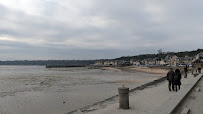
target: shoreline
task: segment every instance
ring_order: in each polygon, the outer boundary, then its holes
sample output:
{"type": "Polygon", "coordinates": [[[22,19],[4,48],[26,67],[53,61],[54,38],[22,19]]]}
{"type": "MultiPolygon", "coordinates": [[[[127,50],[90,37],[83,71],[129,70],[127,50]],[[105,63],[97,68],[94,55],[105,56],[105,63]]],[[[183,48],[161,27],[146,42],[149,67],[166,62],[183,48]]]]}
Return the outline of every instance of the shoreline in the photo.
{"type": "MultiPolygon", "coordinates": [[[[97,69],[112,70],[122,71],[133,72],[140,72],[153,74],[162,75],[164,74],[165,76],[170,69],[170,67],[162,66],[149,67],[145,66],[111,66],[105,67],[107,66],[102,66],[100,67],[92,67],[92,69],[97,69]]],[[[176,66],[178,67],[173,67],[172,66],[173,70],[178,69],[180,69],[181,73],[184,73],[184,67],[180,67],[176,66]]],[[[191,67],[189,67],[188,72],[192,72],[190,71],[195,70],[191,67]]]]}
{"type": "Polygon", "coordinates": [[[169,68],[165,67],[160,68],[152,67],[148,67],[132,66],[123,66],[125,67],[121,66],[111,66],[107,67],[103,66],[105,67],[94,67],[96,68],[92,67],[91,69],[95,69],[110,70],[119,71],[130,72],[135,73],[133,72],[138,72],[150,74],[154,74],[160,76],[166,75],[169,70],[169,68]]]}

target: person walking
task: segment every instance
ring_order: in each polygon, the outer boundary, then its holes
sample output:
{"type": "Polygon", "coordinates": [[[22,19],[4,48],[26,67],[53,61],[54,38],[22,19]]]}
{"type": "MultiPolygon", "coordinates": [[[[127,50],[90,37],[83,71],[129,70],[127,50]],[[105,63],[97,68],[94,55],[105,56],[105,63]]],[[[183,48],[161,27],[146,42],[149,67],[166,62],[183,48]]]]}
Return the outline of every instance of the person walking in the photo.
{"type": "Polygon", "coordinates": [[[182,77],[179,69],[177,69],[175,70],[174,83],[174,88],[176,92],[179,90],[180,90],[181,80],[182,77]],[[178,90],[177,88],[178,86],[178,90]]]}
{"type": "Polygon", "coordinates": [[[188,66],[186,65],[184,69],[185,74],[184,78],[187,78],[188,66]]]}
{"type": "Polygon", "coordinates": [[[171,69],[170,67],[170,71],[167,73],[168,87],[170,92],[171,90],[171,85],[173,90],[174,92],[174,83],[173,85],[174,79],[175,74],[172,67],[171,69]]]}
{"type": "Polygon", "coordinates": [[[201,73],[201,67],[198,68],[198,73],[201,73]]]}

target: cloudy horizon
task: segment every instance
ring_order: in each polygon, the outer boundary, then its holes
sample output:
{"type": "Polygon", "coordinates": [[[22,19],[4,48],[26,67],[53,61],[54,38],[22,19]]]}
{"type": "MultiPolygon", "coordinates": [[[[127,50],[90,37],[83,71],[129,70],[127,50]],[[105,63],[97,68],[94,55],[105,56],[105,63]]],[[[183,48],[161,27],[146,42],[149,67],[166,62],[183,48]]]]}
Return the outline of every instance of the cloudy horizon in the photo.
{"type": "Polygon", "coordinates": [[[147,54],[156,53],[161,48],[164,52],[171,51],[187,51],[196,50],[199,48],[203,48],[202,32],[203,28],[203,15],[201,15],[203,1],[199,0],[194,1],[186,0],[173,1],[169,0],[135,0],[137,1],[130,0],[82,0],[0,0],[0,60],[35,60],[58,59],[72,60],[109,59],[125,56],[132,56],[140,54],[147,54]]]}

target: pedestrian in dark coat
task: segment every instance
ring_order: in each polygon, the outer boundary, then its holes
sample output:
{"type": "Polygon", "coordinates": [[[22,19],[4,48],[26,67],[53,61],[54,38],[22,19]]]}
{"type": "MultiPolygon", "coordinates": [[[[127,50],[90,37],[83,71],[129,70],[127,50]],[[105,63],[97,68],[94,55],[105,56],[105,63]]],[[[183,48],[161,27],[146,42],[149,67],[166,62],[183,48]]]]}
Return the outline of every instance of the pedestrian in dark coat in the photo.
{"type": "Polygon", "coordinates": [[[198,73],[201,73],[201,67],[198,68],[198,73]]]}
{"type": "Polygon", "coordinates": [[[171,69],[170,67],[170,71],[167,73],[168,87],[170,92],[171,90],[171,85],[173,90],[174,92],[174,83],[173,85],[174,79],[175,74],[172,67],[171,69]]]}
{"type": "Polygon", "coordinates": [[[177,91],[177,85],[180,90],[181,80],[182,77],[179,69],[176,69],[175,71],[174,82],[174,86],[176,93],[177,91]]]}
{"type": "Polygon", "coordinates": [[[186,65],[184,69],[185,73],[184,79],[185,78],[187,78],[188,66],[186,65]]]}

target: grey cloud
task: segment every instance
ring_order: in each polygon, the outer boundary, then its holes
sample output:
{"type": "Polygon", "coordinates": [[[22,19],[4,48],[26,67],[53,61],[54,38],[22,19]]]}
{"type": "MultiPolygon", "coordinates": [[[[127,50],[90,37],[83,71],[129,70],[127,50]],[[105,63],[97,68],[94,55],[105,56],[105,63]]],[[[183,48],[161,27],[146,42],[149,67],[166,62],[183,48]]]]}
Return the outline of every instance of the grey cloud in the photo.
{"type": "MultiPolygon", "coordinates": [[[[157,50],[161,48],[166,51],[176,51],[192,50],[198,48],[202,48],[203,41],[201,40],[203,36],[202,31],[202,17],[201,13],[203,2],[199,0],[197,1],[188,1],[183,0],[175,1],[165,0],[167,1],[158,0],[152,1],[148,0],[136,1],[110,0],[112,1],[104,0],[88,0],[92,5],[83,7],[79,5],[73,9],[67,5],[67,2],[59,2],[55,0],[43,2],[39,5],[42,10],[36,15],[31,15],[21,10],[15,10],[0,4],[0,37],[10,37],[17,40],[10,41],[0,40],[0,44],[5,47],[5,48],[0,49],[0,53],[4,53],[4,60],[7,55],[12,55],[20,59],[33,59],[33,54],[36,59],[40,58],[44,59],[48,58],[59,59],[63,56],[63,58],[71,59],[78,58],[76,59],[112,58],[124,55],[134,55],[146,53],[156,53],[157,50]],[[14,54],[15,49],[21,50],[14,54]],[[191,45],[191,42],[196,42],[195,45],[191,45]],[[26,42],[20,41],[21,40],[27,40],[26,42]],[[6,49],[6,46],[12,48],[6,49]],[[37,53],[39,49],[41,53],[37,53]]],[[[71,5],[78,4],[77,2],[71,5]]],[[[74,1],[70,1],[71,4],[74,1]]]]}

